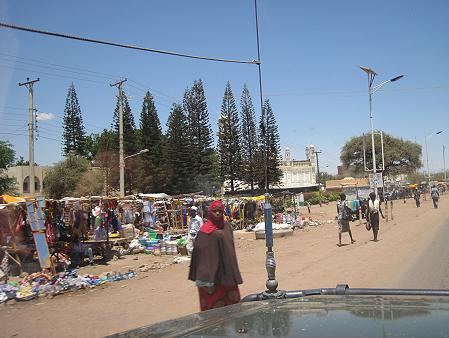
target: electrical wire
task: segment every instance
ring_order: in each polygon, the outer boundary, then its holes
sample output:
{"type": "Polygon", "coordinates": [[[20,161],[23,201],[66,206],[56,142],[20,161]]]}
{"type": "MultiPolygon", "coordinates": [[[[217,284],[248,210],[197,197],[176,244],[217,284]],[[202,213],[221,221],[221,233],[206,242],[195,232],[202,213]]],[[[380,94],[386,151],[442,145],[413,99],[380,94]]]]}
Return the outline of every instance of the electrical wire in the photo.
{"type": "MultiPolygon", "coordinates": [[[[20,57],[4,53],[0,53],[0,54],[9,58],[13,58],[27,61],[31,61],[34,63],[41,63],[47,65],[58,67],[63,69],[54,69],[60,71],[65,71],[64,68],[70,70],[74,70],[80,74],[90,76],[102,78],[109,80],[119,78],[120,76],[100,72],[79,68],[57,64],[47,62],[40,60],[29,58],[20,57]]],[[[156,93],[159,94],[153,96],[162,96],[170,100],[179,100],[179,98],[173,97],[163,93],[162,91],[147,86],[128,77],[127,76],[128,82],[132,82],[139,86],[147,89],[140,89],[146,92],[149,88],[153,94],[156,93]]],[[[38,67],[41,66],[38,64],[34,64],[38,67]]]]}
{"type": "Polygon", "coordinates": [[[5,59],[5,58],[0,57],[0,61],[1,60],[5,62],[18,63],[25,65],[43,68],[52,70],[62,72],[72,73],[85,76],[91,76],[107,80],[109,81],[114,79],[110,77],[109,77],[94,75],[87,74],[82,72],[71,70],[60,69],[50,66],[44,65],[40,65],[35,63],[23,61],[5,59]]]}
{"type": "Polygon", "coordinates": [[[76,77],[66,76],[59,74],[54,74],[46,72],[33,70],[16,67],[5,65],[0,64],[0,67],[14,69],[16,70],[34,73],[47,75],[49,76],[72,79],[89,82],[105,85],[108,83],[106,82],[102,82],[94,80],[80,78],[76,77]]]}
{"type": "Polygon", "coordinates": [[[251,61],[236,60],[206,57],[202,56],[198,56],[174,52],[155,49],[131,45],[123,44],[101,40],[88,38],[65,34],[54,32],[46,31],[28,27],[21,26],[0,22],[0,27],[8,28],[30,32],[40,34],[69,39],[106,45],[149,52],[181,57],[188,58],[204,60],[222,62],[232,63],[247,64],[259,64],[261,63],[255,60],[251,61]]]}

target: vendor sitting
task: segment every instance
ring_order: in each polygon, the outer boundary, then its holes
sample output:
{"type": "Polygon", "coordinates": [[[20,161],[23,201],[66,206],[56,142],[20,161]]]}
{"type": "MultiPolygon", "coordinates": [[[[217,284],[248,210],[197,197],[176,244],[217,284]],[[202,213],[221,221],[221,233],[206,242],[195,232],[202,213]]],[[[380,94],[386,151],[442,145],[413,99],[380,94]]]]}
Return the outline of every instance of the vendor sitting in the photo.
{"type": "Polygon", "coordinates": [[[84,261],[84,259],[87,255],[89,258],[89,265],[93,265],[94,261],[93,260],[93,252],[91,247],[82,243],[78,235],[73,235],[72,238],[71,258],[71,262],[72,268],[79,268],[80,264],[81,266],[84,261]]]}

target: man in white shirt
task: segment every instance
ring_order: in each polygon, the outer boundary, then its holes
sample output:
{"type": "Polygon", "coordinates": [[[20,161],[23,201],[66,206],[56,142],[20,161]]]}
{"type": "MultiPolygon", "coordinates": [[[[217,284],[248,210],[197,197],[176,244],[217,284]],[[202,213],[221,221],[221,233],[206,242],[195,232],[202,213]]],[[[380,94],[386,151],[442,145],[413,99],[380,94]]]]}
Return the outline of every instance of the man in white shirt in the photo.
{"type": "Polygon", "coordinates": [[[200,229],[203,224],[203,219],[197,213],[197,207],[193,205],[190,209],[189,213],[190,215],[190,219],[188,225],[188,236],[193,240],[196,236],[200,229]]]}

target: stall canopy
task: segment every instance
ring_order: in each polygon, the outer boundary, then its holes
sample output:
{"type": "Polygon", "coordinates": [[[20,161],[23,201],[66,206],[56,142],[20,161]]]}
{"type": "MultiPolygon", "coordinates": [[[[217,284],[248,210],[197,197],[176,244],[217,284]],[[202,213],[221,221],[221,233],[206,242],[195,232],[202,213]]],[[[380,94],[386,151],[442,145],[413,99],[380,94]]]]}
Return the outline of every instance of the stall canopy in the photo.
{"type": "Polygon", "coordinates": [[[16,203],[19,202],[25,202],[25,199],[23,198],[13,196],[5,194],[4,195],[0,195],[0,204],[16,203]]]}

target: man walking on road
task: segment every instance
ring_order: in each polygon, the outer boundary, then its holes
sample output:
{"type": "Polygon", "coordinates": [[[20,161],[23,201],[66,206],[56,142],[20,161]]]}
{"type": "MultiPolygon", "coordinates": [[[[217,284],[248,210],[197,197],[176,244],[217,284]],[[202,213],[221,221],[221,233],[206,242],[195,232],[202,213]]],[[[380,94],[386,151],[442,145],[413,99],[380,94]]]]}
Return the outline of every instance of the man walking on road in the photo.
{"type": "Polygon", "coordinates": [[[438,208],[439,192],[436,186],[434,185],[433,184],[431,191],[431,195],[434,207],[434,208],[438,208]]]}

